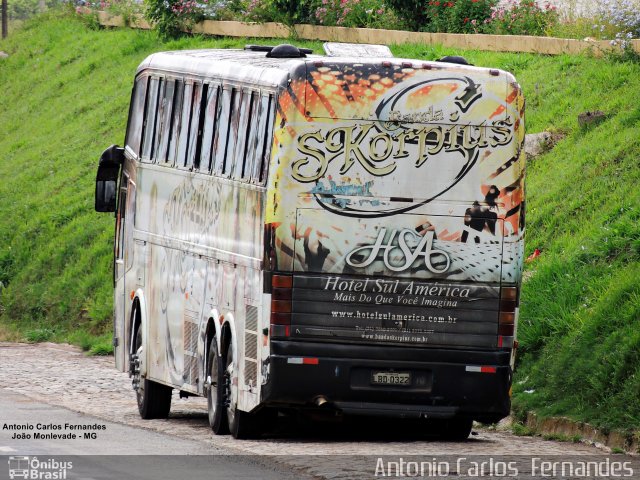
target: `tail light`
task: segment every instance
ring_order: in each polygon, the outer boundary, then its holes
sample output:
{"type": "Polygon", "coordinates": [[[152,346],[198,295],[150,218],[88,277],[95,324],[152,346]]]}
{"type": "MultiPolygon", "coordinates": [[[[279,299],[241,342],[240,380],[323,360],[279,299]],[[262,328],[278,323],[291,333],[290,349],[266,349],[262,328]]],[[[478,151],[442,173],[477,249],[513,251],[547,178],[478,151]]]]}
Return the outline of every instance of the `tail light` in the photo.
{"type": "Polygon", "coordinates": [[[290,336],[291,315],[292,305],[292,295],[293,277],[290,275],[272,275],[271,303],[270,326],[270,333],[271,337],[286,337],[290,336]]]}
{"type": "Polygon", "coordinates": [[[500,291],[500,308],[499,317],[498,340],[498,347],[503,348],[512,348],[514,343],[516,312],[518,301],[518,288],[514,286],[507,287],[502,287],[500,291]]]}

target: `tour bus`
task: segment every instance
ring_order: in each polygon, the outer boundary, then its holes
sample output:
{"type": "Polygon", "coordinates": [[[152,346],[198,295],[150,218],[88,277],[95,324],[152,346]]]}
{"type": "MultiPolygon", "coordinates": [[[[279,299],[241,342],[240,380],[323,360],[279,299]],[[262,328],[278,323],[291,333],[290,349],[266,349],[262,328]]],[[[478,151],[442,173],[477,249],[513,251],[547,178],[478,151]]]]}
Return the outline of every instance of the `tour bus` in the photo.
{"type": "Polygon", "coordinates": [[[231,433],[239,439],[253,435],[278,412],[327,413],[338,417],[356,415],[422,419],[435,424],[450,438],[467,438],[473,421],[495,422],[509,414],[524,242],[524,102],[519,85],[509,72],[469,65],[461,56],[432,61],[396,58],[383,46],[325,44],[325,56],[290,45],[248,46],[243,50],[199,50],[156,53],[143,60],[135,74],[124,147],[110,146],[100,158],[96,183],[96,211],[115,212],[114,279],[115,292],[114,345],[116,368],[130,373],[142,418],[163,418],[169,415],[173,388],[184,396],[206,396],[210,425],[216,434],[231,433]]]}

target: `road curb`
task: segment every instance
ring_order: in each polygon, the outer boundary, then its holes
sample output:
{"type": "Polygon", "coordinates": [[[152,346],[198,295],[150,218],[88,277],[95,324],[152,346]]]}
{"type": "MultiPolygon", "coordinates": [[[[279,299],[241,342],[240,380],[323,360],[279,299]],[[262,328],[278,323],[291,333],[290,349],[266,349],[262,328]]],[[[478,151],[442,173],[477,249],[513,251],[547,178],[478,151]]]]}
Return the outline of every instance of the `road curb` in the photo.
{"type": "Polygon", "coordinates": [[[631,454],[640,454],[640,431],[630,432],[625,432],[614,430],[608,432],[597,428],[585,422],[578,422],[565,417],[542,417],[533,412],[527,412],[526,426],[537,433],[543,435],[556,435],[566,437],[579,437],[584,441],[592,443],[598,447],[606,447],[612,450],[621,450],[631,454]]]}

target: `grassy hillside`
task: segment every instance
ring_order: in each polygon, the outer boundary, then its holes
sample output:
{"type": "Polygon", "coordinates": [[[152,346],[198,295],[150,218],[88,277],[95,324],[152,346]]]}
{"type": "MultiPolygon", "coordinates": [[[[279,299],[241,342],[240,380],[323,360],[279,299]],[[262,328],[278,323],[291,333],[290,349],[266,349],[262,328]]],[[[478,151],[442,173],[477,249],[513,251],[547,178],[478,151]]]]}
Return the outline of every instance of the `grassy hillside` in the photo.
{"type": "MultiPolygon", "coordinates": [[[[538,247],[543,255],[527,266],[520,329],[521,350],[515,388],[515,410],[533,408],[547,414],[565,414],[610,428],[640,429],[640,168],[637,161],[640,156],[640,64],[613,59],[596,59],[583,56],[552,57],[468,51],[463,53],[473,64],[503,68],[515,73],[526,94],[528,132],[551,130],[566,136],[554,149],[528,165],[527,255],[538,247]],[[605,122],[584,131],[577,126],[577,114],[598,108],[609,114],[605,122]]],[[[242,46],[246,40],[189,38],[162,44],[152,32],[126,30],[94,30],[75,17],[56,13],[35,19],[0,45],[11,57],[0,61],[0,277],[0,338],[71,341],[98,352],[108,350],[112,306],[111,273],[113,217],[93,212],[93,191],[97,159],[104,148],[113,143],[122,144],[132,75],[139,62],[150,52],[167,49],[242,46]]],[[[397,56],[432,59],[458,51],[428,46],[406,45],[393,48],[397,56]]],[[[319,51],[320,43],[302,42],[319,51]]]]}

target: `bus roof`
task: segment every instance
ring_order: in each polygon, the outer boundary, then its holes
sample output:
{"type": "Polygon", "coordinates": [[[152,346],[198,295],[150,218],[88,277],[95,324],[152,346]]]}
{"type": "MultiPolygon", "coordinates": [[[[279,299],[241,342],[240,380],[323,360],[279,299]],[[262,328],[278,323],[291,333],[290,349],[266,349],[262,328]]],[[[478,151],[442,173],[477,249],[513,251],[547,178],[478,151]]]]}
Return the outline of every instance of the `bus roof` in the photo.
{"type": "Polygon", "coordinates": [[[143,61],[138,68],[138,73],[145,70],[153,70],[213,78],[220,78],[274,88],[287,78],[290,72],[303,65],[305,60],[320,58],[314,55],[303,58],[269,58],[265,56],[265,52],[259,52],[236,49],[203,49],[199,50],[169,51],[152,54],[143,61]]]}
{"type": "Polygon", "coordinates": [[[137,73],[144,71],[153,70],[165,73],[169,72],[179,75],[190,75],[207,78],[216,78],[270,88],[276,88],[287,81],[294,72],[309,63],[324,62],[328,64],[359,65],[364,67],[381,66],[386,62],[398,67],[411,65],[416,68],[437,69],[443,72],[455,71],[473,76],[479,74],[484,76],[491,71],[493,75],[502,76],[507,72],[482,67],[444,62],[386,57],[344,57],[317,55],[309,55],[296,58],[278,58],[268,57],[264,51],[256,51],[237,49],[203,49],[161,52],[150,55],[139,65],[137,73]]]}

